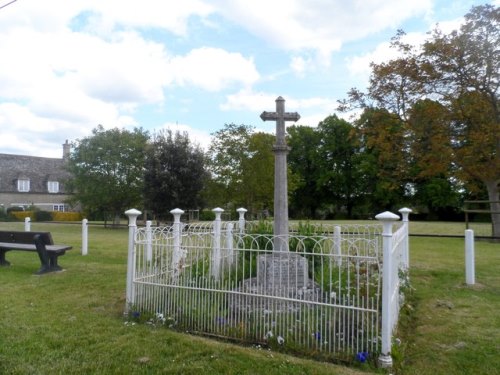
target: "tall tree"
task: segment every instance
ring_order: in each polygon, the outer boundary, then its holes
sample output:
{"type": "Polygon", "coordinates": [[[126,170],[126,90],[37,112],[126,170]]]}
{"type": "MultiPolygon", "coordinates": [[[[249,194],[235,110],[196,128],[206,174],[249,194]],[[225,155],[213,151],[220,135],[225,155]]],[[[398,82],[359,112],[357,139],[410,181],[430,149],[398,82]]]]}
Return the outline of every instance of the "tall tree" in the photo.
{"type": "MultiPolygon", "coordinates": [[[[500,71],[500,8],[491,5],[475,6],[465,17],[465,22],[459,30],[444,35],[439,29],[434,30],[432,38],[424,43],[421,61],[427,91],[436,95],[451,109],[454,138],[453,142],[455,159],[460,169],[460,176],[467,180],[475,179],[481,181],[487,189],[492,211],[500,213],[500,139],[499,79],[500,71]]],[[[493,235],[500,237],[500,214],[492,214],[493,235]]]]}
{"type": "Polygon", "coordinates": [[[244,206],[255,214],[262,210],[271,208],[273,204],[273,163],[274,157],[271,149],[275,139],[272,135],[260,132],[254,132],[254,127],[245,125],[226,124],[224,128],[213,134],[212,142],[209,148],[210,169],[212,173],[211,180],[211,195],[213,204],[231,206],[244,206]]]}
{"type": "Polygon", "coordinates": [[[243,168],[244,160],[249,157],[249,150],[250,136],[253,131],[253,127],[247,125],[225,124],[224,128],[212,134],[212,140],[208,151],[210,172],[212,173],[210,188],[211,203],[219,205],[224,204],[232,204],[236,205],[245,203],[241,193],[243,178],[243,168]]]}
{"type": "Polygon", "coordinates": [[[364,194],[363,189],[363,177],[360,170],[359,141],[355,128],[348,122],[339,118],[335,115],[331,115],[319,123],[318,130],[320,137],[320,142],[318,150],[320,163],[322,171],[318,181],[319,186],[323,193],[323,200],[335,205],[339,209],[344,208],[349,218],[351,218],[354,206],[362,200],[364,194]]]}
{"type": "Polygon", "coordinates": [[[201,193],[209,174],[206,169],[206,158],[200,147],[191,143],[187,133],[173,132],[169,130],[163,130],[154,134],[147,148],[145,164],[144,189],[145,207],[160,217],[167,217],[173,208],[190,209],[199,209],[202,205],[201,193]]]}
{"type": "Polygon", "coordinates": [[[96,213],[103,215],[110,214],[114,215],[115,223],[126,209],[141,205],[142,201],[144,162],[146,143],[149,137],[147,132],[137,128],[132,131],[116,128],[104,131],[104,126],[100,125],[92,131],[92,135],[76,141],[68,162],[68,169],[73,176],[69,184],[74,193],[73,199],[82,204],[83,208],[91,214],[96,213]]]}
{"type": "Polygon", "coordinates": [[[288,143],[291,149],[288,158],[288,163],[295,181],[295,186],[290,195],[290,210],[293,215],[303,216],[311,218],[315,218],[318,210],[322,205],[323,200],[322,192],[318,185],[321,174],[320,158],[319,153],[320,139],[320,134],[317,128],[295,125],[288,128],[288,143]]]}
{"type": "Polygon", "coordinates": [[[242,180],[241,189],[243,204],[246,208],[253,212],[257,212],[265,210],[272,210],[273,206],[274,184],[274,156],[272,148],[276,138],[271,134],[262,132],[256,132],[251,134],[248,143],[248,150],[247,157],[242,160],[242,180]]]}
{"type": "Polygon", "coordinates": [[[408,184],[408,149],[406,143],[406,136],[407,132],[405,124],[400,117],[384,109],[366,108],[356,123],[360,143],[359,168],[363,189],[370,197],[371,205],[374,210],[387,209],[393,209],[404,202],[408,184]]]}
{"type": "MultiPolygon", "coordinates": [[[[445,35],[438,27],[433,31],[430,37],[419,49],[403,42],[404,33],[400,32],[395,38],[392,45],[401,52],[401,57],[382,64],[372,64],[372,74],[367,94],[353,89],[349,94],[350,102],[344,102],[341,107],[345,108],[347,104],[354,104],[359,106],[384,108],[398,116],[406,122],[414,105],[425,98],[431,98],[440,103],[449,111],[449,120],[453,161],[458,168],[455,178],[467,183],[473,180],[478,180],[486,187],[490,201],[498,201],[500,197],[500,122],[498,93],[500,68],[500,11],[498,7],[488,5],[473,7],[465,17],[465,21],[459,29],[445,35]]],[[[492,214],[493,234],[500,237],[500,214],[492,214]]],[[[500,203],[491,203],[491,211],[500,211],[500,203]]],[[[434,168],[434,164],[427,167],[434,168]]]]}
{"type": "Polygon", "coordinates": [[[454,176],[456,170],[453,161],[452,133],[450,119],[450,111],[439,102],[428,99],[424,99],[415,103],[410,111],[409,122],[410,139],[414,140],[410,144],[409,160],[410,164],[410,178],[414,187],[414,201],[418,206],[427,207],[430,213],[436,214],[438,218],[447,219],[449,215],[454,213],[459,205],[460,191],[461,186],[457,186],[454,176]]]}

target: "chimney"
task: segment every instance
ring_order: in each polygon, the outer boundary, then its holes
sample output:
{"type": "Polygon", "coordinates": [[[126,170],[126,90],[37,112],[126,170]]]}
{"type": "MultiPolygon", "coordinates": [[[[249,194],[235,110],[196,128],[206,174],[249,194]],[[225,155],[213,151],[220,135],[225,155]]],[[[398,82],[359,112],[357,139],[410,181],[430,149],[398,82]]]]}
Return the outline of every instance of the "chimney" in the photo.
{"type": "Polygon", "coordinates": [[[63,145],[63,160],[68,160],[70,155],[71,146],[68,141],[67,139],[66,141],[63,145]]]}

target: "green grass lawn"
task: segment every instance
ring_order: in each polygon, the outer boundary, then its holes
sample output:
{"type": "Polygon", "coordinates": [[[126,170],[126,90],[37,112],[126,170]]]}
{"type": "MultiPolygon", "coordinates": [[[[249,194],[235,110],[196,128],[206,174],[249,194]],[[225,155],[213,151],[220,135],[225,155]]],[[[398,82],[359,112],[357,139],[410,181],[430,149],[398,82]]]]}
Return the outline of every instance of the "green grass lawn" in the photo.
{"type": "MultiPolygon", "coordinates": [[[[73,245],[74,249],[59,259],[65,272],[40,276],[33,275],[40,265],[36,253],[8,252],[7,257],[12,267],[0,268],[0,374],[364,374],[378,371],[370,368],[347,367],[298,358],[255,346],[246,347],[176,332],[163,327],[127,323],[124,317],[127,240],[127,229],[114,230],[90,226],[89,231],[89,256],[80,256],[81,230],[80,225],[32,224],[32,231],[51,231],[55,242],[73,245]]],[[[413,237],[411,241],[411,278],[415,290],[409,301],[412,309],[403,315],[400,330],[397,335],[401,340],[394,372],[402,374],[492,374],[500,368],[499,352],[500,334],[500,268],[500,244],[476,242],[476,287],[465,287],[463,240],[413,237]]],[[[23,223],[0,223],[0,230],[23,230],[23,223]]],[[[428,223],[436,232],[443,223],[428,223]]]]}

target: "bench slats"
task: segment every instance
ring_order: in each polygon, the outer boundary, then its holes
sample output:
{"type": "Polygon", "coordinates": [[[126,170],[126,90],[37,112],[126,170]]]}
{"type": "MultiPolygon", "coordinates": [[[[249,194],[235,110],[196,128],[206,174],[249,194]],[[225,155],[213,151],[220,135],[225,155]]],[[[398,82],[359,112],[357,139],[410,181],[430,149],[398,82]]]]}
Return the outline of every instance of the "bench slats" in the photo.
{"type": "Polygon", "coordinates": [[[9,231],[0,231],[0,266],[8,266],[11,264],[5,258],[5,253],[12,250],[29,251],[37,252],[41,263],[41,269],[35,274],[41,274],[63,270],[58,264],[58,257],[65,254],[66,250],[72,249],[72,246],[64,245],[55,245],[50,232],[31,232],[9,231]]]}
{"type": "MultiPolygon", "coordinates": [[[[18,243],[0,242],[0,248],[5,249],[13,250],[36,251],[36,247],[33,243],[33,245],[29,244],[18,243]]],[[[46,245],[45,247],[47,251],[58,252],[68,250],[72,248],[71,246],[63,245],[46,245]]]]}

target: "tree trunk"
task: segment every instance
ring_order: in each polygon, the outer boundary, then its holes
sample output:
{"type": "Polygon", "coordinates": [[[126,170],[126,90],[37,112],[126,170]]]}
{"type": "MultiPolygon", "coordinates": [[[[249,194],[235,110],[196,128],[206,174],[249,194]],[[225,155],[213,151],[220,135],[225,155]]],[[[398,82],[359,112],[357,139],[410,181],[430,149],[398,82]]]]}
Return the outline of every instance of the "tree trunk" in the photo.
{"type": "Polygon", "coordinates": [[[487,188],[490,205],[490,211],[497,212],[491,214],[492,224],[492,237],[500,237],[500,192],[499,187],[500,181],[496,180],[497,181],[486,181],[485,184],[487,188]]]}

